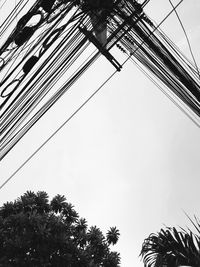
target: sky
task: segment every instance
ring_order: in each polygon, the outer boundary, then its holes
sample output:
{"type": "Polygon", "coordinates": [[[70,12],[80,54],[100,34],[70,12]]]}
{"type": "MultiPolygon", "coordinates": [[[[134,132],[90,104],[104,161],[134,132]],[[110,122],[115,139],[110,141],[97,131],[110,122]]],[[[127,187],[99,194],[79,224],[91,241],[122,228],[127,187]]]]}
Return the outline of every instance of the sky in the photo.
{"type": "MultiPolygon", "coordinates": [[[[187,212],[191,216],[195,215],[200,217],[199,198],[199,177],[200,167],[199,163],[200,155],[199,128],[183,113],[129,61],[123,68],[121,72],[116,74],[88,104],[17,173],[8,184],[1,189],[0,196],[0,205],[7,201],[14,200],[28,190],[37,191],[44,190],[52,197],[59,193],[65,195],[68,201],[72,203],[81,217],[85,217],[90,225],[96,225],[105,232],[112,226],[116,226],[119,230],[121,235],[118,243],[113,249],[121,253],[121,267],[142,267],[143,265],[139,255],[143,241],[150,233],[159,231],[163,226],[191,226],[183,211],[187,212]]],[[[63,97],[26,135],[1,162],[0,171],[0,182],[3,183],[68,117],[115,69],[102,57],[87,72],[78,82],[72,93],[63,97]]],[[[199,22],[200,2],[196,0],[184,0],[177,10],[188,34],[197,63],[200,63],[199,45],[200,37],[200,26],[199,22]]],[[[166,34],[177,44],[184,54],[191,58],[185,37],[174,13],[162,26],[166,34]]],[[[151,0],[145,10],[148,15],[155,21],[159,23],[171,8],[168,0],[151,0]]],[[[173,1],[174,5],[179,1],[173,1]]]]}

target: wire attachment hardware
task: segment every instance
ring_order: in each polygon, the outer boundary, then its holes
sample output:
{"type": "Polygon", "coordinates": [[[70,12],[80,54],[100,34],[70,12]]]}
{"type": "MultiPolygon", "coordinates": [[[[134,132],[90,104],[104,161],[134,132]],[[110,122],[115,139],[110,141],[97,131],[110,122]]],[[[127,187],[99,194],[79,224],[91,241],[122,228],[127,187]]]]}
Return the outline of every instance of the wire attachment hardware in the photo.
{"type": "Polygon", "coordinates": [[[111,63],[116,69],[117,71],[121,71],[122,67],[122,65],[113,57],[111,53],[109,53],[107,49],[103,46],[101,44],[95,37],[92,33],[93,32],[89,31],[84,27],[79,26],[79,30],[87,37],[89,41],[93,43],[97,48],[111,63]]]}

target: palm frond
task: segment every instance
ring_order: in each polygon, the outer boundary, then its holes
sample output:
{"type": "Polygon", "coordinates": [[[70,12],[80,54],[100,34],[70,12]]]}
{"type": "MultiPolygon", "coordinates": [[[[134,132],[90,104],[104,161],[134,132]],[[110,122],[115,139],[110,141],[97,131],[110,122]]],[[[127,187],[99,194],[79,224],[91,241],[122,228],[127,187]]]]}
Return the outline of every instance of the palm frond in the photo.
{"type": "Polygon", "coordinates": [[[143,242],[142,249],[140,254],[146,267],[154,267],[158,266],[158,261],[162,261],[162,264],[166,264],[166,266],[175,267],[181,265],[200,266],[200,238],[192,233],[192,231],[187,232],[182,230],[178,231],[175,227],[171,228],[167,227],[166,229],[162,229],[156,234],[152,234],[143,242]]]}

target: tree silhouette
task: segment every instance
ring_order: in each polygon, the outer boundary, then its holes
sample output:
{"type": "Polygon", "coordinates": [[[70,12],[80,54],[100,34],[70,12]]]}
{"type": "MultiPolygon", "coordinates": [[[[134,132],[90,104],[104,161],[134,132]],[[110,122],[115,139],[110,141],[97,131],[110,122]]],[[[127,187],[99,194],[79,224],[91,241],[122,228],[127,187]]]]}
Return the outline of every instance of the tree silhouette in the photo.
{"type": "Polygon", "coordinates": [[[185,266],[200,267],[200,224],[199,220],[195,217],[195,221],[193,221],[188,217],[197,231],[197,234],[195,234],[189,229],[186,230],[182,228],[178,230],[174,227],[166,227],[166,229],[161,229],[158,233],[154,234],[154,233],[150,234],[149,237],[144,240],[142,247],[141,254],[145,267],[172,267],[185,266]]]}
{"type": "Polygon", "coordinates": [[[0,266],[8,267],[13,266],[24,267],[44,267],[48,266],[57,267],[113,267],[118,267],[120,263],[120,258],[119,253],[111,251],[110,246],[118,241],[119,236],[119,232],[115,227],[111,227],[105,237],[99,228],[95,226],[88,228],[87,221],[79,216],[72,204],[67,202],[65,197],[57,194],[50,202],[47,193],[41,191],[36,193],[28,191],[13,202],[6,202],[0,209],[0,266]]]}

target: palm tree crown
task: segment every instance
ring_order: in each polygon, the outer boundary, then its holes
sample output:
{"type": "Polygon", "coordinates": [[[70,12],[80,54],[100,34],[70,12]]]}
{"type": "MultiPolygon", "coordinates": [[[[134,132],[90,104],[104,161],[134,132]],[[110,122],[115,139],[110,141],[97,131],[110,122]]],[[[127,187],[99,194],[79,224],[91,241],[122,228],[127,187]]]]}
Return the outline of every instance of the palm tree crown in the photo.
{"type": "Polygon", "coordinates": [[[161,229],[158,233],[154,234],[154,233],[150,234],[148,238],[145,239],[143,243],[141,252],[140,254],[146,267],[174,267],[185,266],[200,267],[200,236],[198,235],[200,233],[200,226],[199,222],[195,217],[196,222],[191,221],[195,227],[198,232],[198,234],[195,234],[189,229],[185,230],[181,227],[178,231],[175,227],[171,228],[166,226],[166,229],[161,229]]]}

